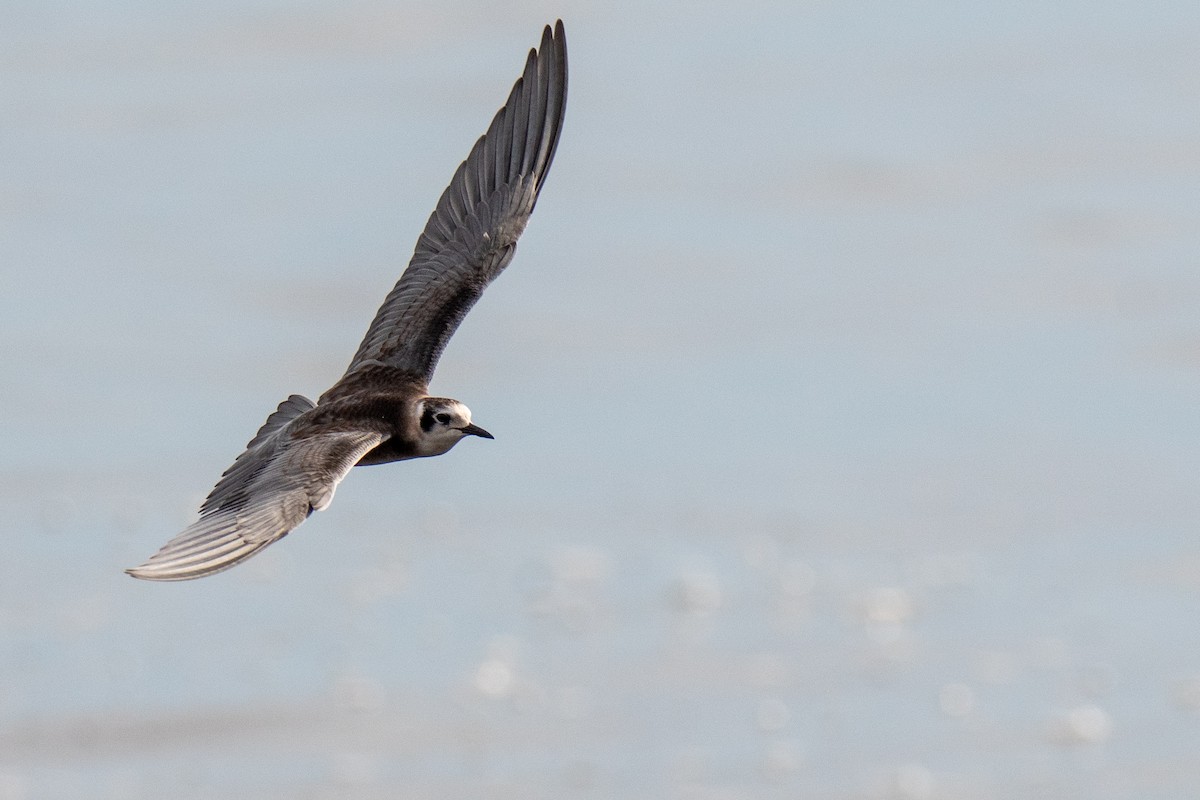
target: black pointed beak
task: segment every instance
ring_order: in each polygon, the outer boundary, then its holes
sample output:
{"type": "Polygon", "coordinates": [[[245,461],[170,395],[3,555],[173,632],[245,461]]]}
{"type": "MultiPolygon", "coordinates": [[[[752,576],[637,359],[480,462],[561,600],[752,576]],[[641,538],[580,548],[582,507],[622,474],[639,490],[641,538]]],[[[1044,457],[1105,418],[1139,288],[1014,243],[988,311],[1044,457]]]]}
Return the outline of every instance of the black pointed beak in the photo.
{"type": "Polygon", "coordinates": [[[465,435],[472,435],[488,439],[494,439],[494,436],[484,429],[474,424],[469,424],[460,429],[465,435]]]}

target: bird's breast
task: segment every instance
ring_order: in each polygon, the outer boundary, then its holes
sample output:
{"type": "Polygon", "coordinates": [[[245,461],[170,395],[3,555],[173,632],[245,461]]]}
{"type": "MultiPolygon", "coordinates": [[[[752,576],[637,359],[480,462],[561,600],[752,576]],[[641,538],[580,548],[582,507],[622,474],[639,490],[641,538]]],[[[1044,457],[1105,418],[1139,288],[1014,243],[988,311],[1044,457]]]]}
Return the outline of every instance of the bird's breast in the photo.
{"type": "Polygon", "coordinates": [[[357,462],[356,466],[367,466],[387,463],[415,458],[421,455],[416,447],[416,443],[401,436],[393,436],[369,451],[357,462]]]}

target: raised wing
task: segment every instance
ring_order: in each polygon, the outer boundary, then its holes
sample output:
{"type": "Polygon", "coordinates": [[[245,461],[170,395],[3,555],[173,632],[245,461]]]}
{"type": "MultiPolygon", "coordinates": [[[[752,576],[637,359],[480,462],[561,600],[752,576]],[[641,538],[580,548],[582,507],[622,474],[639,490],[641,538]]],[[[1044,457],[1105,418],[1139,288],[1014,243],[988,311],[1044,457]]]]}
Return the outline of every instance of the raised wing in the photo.
{"type": "Polygon", "coordinates": [[[384,440],[382,433],[361,431],[330,432],[299,439],[290,438],[288,422],[311,402],[294,396],[279,407],[245,451],[224,475],[202,506],[201,516],[142,565],[126,570],[133,577],[149,580],[170,581],[198,578],[229,568],[291,532],[315,510],[321,510],[331,502],[337,485],[364,454],[384,440]]]}
{"type": "Polygon", "coordinates": [[[530,51],[522,77],[514,85],[505,106],[498,111],[485,135],[479,139],[446,188],[418,241],[411,262],[378,311],[348,369],[347,376],[364,366],[383,365],[407,372],[428,384],[442,351],[461,321],[486,287],[511,260],[515,246],[533,210],[555,152],[564,115],[567,85],[567,55],[562,21],[545,28],[539,48],[530,51]]]}

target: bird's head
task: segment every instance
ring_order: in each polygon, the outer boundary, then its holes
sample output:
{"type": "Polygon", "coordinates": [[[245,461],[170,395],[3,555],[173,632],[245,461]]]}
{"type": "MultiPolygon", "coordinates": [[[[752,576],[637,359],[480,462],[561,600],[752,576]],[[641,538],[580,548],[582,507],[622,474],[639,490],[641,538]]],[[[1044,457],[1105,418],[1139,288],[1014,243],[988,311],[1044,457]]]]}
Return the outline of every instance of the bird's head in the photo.
{"type": "Polygon", "coordinates": [[[495,438],[484,429],[471,423],[471,411],[459,401],[447,398],[427,397],[418,402],[416,410],[419,423],[418,446],[421,455],[426,456],[438,455],[446,452],[466,436],[477,436],[489,439],[495,438]]]}

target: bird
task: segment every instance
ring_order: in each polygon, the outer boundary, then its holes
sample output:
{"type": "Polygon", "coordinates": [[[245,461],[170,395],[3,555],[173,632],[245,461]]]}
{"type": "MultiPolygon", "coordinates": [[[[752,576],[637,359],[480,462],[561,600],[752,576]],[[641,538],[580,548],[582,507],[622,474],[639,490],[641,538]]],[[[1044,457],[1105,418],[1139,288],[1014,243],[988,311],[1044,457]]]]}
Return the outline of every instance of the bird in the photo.
{"type": "Polygon", "coordinates": [[[488,285],[507,267],[538,199],[556,151],[564,118],[567,89],[567,50],[562,20],[545,27],[538,47],[531,49],[506,101],[455,172],[418,239],[411,260],[377,312],[343,376],[314,402],[295,393],[279,404],[201,504],[198,518],[141,565],[125,570],[132,577],[154,581],[179,581],[203,577],[229,569],[287,535],[316,511],[329,507],[338,484],[352,468],[444,454],[466,437],[495,438],[473,422],[469,407],[455,399],[429,395],[429,384],[448,340],[488,285]]]}

